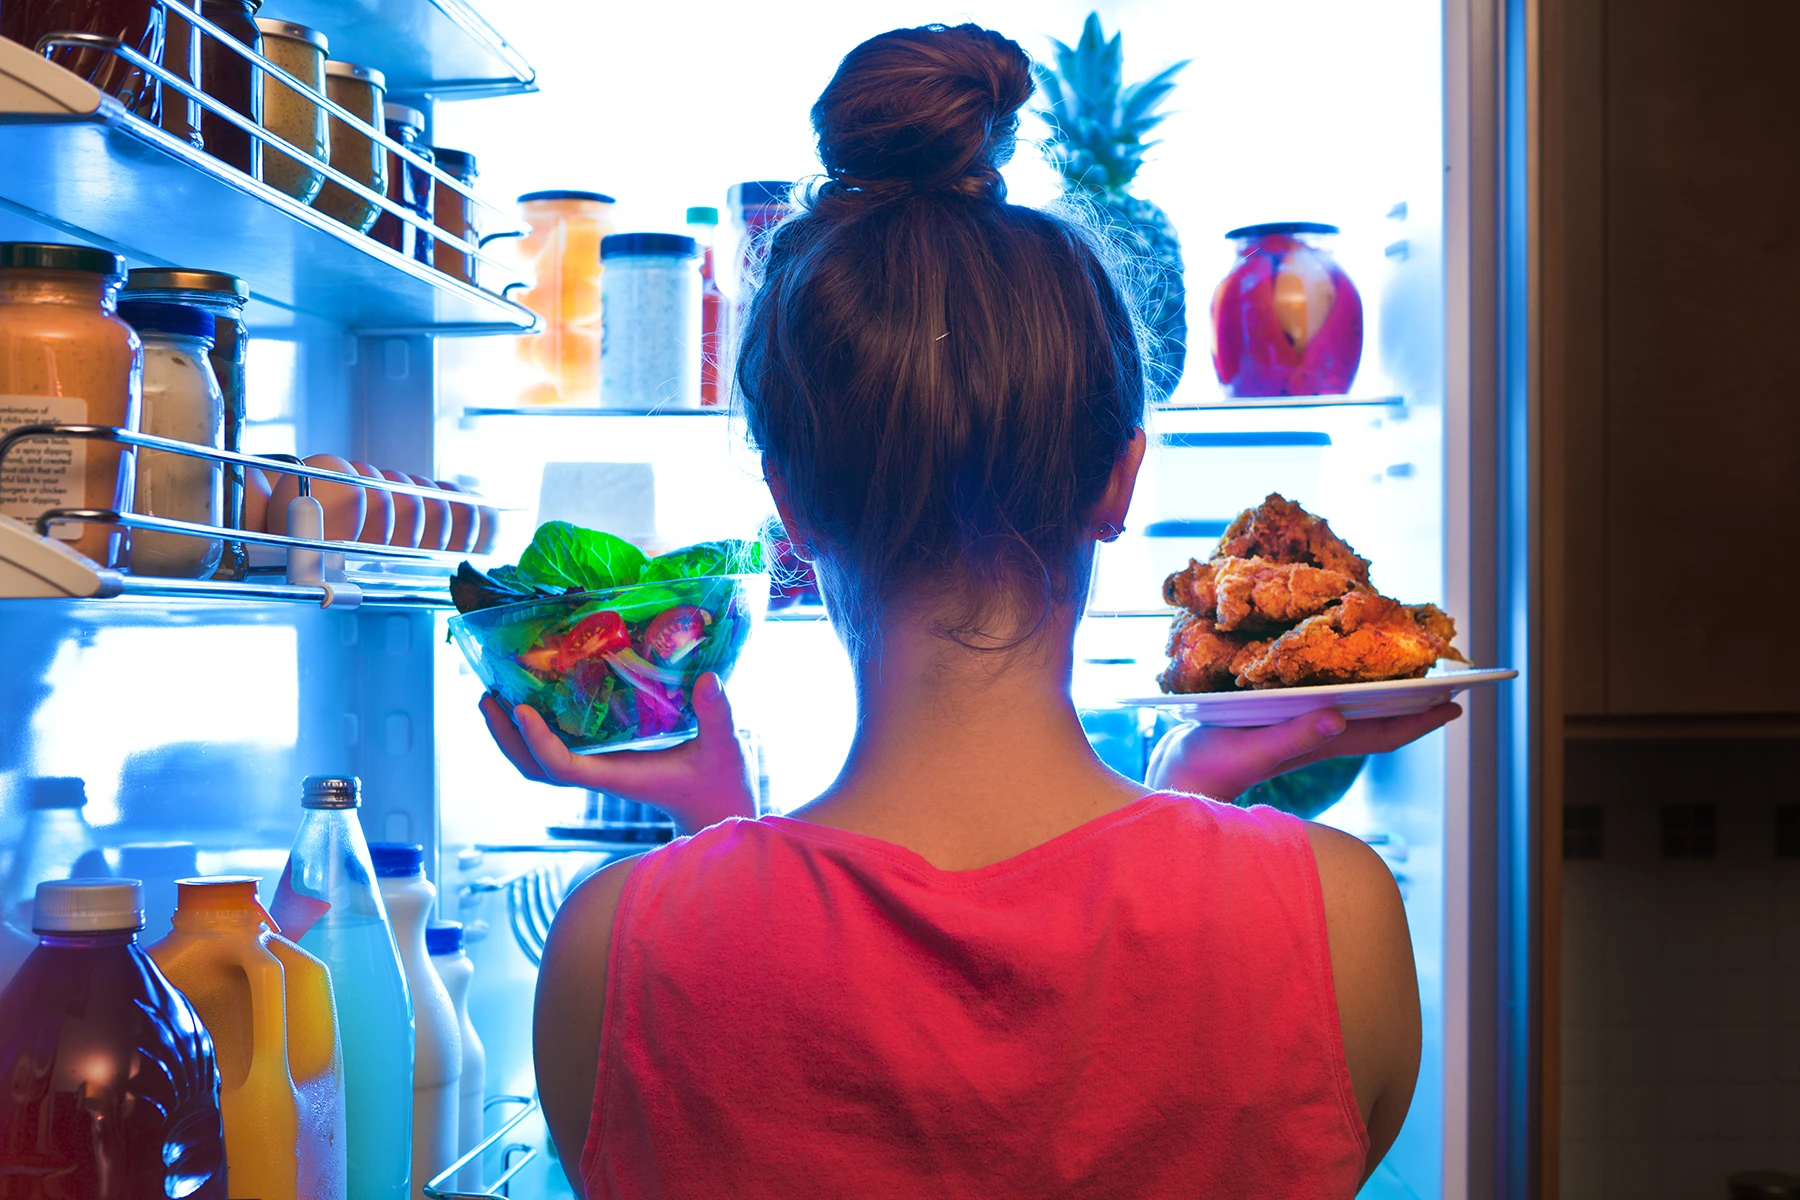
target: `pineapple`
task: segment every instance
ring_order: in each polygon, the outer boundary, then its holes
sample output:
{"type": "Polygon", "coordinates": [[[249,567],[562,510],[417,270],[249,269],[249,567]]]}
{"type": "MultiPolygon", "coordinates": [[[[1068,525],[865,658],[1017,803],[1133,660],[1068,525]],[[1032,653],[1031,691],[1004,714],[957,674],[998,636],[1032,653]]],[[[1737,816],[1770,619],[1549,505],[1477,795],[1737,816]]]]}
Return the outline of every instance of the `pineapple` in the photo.
{"type": "Polygon", "coordinates": [[[1075,48],[1051,38],[1057,67],[1033,66],[1046,106],[1039,110],[1052,132],[1045,149],[1050,162],[1065,178],[1067,190],[1091,202],[1130,260],[1140,314],[1152,337],[1146,367],[1154,398],[1168,398],[1183,375],[1187,346],[1186,298],[1180,241],[1167,215],[1153,203],[1131,194],[1129,189],[1148,149],[1158,143],[1143,140],[1167,115],[1157,111],[1174,87],[1174,76],[1189,63],[1185,59],[1140,82],[1122,84],[1122,35],[1105,38],[1097,13],[1090,13],[1075,48]]]}

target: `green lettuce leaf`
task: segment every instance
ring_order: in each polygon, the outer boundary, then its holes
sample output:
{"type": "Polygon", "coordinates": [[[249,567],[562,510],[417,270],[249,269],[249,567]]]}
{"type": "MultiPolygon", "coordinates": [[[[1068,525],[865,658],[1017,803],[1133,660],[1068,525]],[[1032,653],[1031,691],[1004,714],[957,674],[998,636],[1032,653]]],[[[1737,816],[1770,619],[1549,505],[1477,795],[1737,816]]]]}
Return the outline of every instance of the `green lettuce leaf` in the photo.
{"type": "Polygon", "coordinates": [[[561,521],[552,521],[540,526],[518,564],[516,578],[535,586],[579,590],[600,590],[637,583],[645,569],[646,557],[635,545],[613,535],[583,528],[561,521]]]}
{"type": "Polygon", "coordinates": [[[731,539],[704,542],[672,551],[650,560],[644,568],[641,578],[643,582],[663,580],[760,573],[767,569],[762,542],[731,539]]]}

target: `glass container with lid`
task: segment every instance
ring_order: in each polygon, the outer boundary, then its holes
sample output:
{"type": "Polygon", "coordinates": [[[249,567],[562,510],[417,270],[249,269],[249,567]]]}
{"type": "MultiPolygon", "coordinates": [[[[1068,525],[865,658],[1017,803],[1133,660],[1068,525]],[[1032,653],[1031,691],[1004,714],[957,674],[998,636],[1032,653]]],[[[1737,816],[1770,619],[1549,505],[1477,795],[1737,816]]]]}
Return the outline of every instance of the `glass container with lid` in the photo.
{"type": "MultiPolygon", "coordinates": [[[[54,423],[99,424],[137,431],[140,417],[142,352],[139,336],[116,315],[116,292],[125,275],[123,261],[118,255],[84,246],[48,243],[0,242],[0,434],[23,425],[54,423]]],[[[69,439],[34,439],[17,444],[0,467],[0,513],[30,523],[49,510],[78,508],[126,511],[133,495],[133,453],[119,444],[69,439]]],[[[120,565],[126,547],[125,531],[109,525],[63,523],[51,526],[51,534],[104,567],[120,565]]]]}
{"type": "MultiPolygon", "coordinates": [[[[60,33],[82,33],[114,38],[155,63],[162,57],[166,26],[163,9],[153,0],[8,0],[0,5],[0,35],[31,49],[44,36],[60,33]]],[[[63,66],[149,121],[156,122],[162,87],[145,72],[99,47],[61,47],[51,51],[49,60],[63,66]]]]}
{"type": "MultiPolygon", "coordinates": [[[[434,225],[473,245],[478,237],[474,204],[472,200],[448,188],[435,188],[432,210],[434,225]]],[[[442,240],[435,240],[435,264],[440,271],[473,284],[477,280],[476,259],[442,240]]],[[[437,166],[460,183],[471,187],[478,173],[475,156],[469,152],[440,147],[430,147],[437,166]]]]}
{"type": "MultiPolygon", "coordinates": [[[[223,442],[223,409],[220,389],[208,357],[213,345],[214,319],[207,311],[185,305],[127,299],[118,304],[119,315],[138,331],[144,352],[141,430],[152,435],[215,449],[223,442]]],[[[221,463],[150,449],[138,450],[134,513],[216,527],[221,524],[223,500],[221,463]]],[[[151,530],[133,530],[127,563],[133,574],[188,579],[208,577],[218,566],[223,542],[151,530]]]]}
{"type": "MultiPolygon", "coordinates": [[[[207,312],[214,321],[214,341],[208,356],[221,393],[223,410],[223,449],[241,454],[247,401],[245,379],[249,335],[243,314],[250,294],[246,281],[225,273],[185,269],[141,268],[130,271],[123,299],[180,304],[207,312]]],[[[243,528],[244,472],[238,465],[225,467],[222,523],[230,528],[243,528]]],[[[231,578],[242,578],[248,566],[242,542],[230,542],[226,546],[222,573],[231,578]]]]}
{"type": "Polygon", "coordinates": [[[537,368],[537,377],[519,397],[526,404],[562,403],[594,405],[600,389],[602,241],[613,232],[613,197],[596,192],[561,189],[528,193],[519,197],[521,214],[529,229],[518,248],[524,266],[534,285],[516,297],[542,319],[543,332],[518,340],[519,357],[537,368]]]}
{"type": "MultiPolygon", "coordinates": [[[[332,115],[328,122],[329,162],[332,168],[380,195],[386,195],[388,187],[388,151],[365,134],[332,115]]],[[[331,59],[325,64],[325,90],[327,98],[374,128],[382,128],[386,79],[380,70],[331,59]]],[[[382,211],[377,206],[327,178],[311,205],[360,233],[367,233],[382,211]]]]}
{"type": "MultiPolygon", "coordinates": [[[[202,91],[256,125],[261,122],[262,76],[241,53],[204,32],[199,37],[199,79],[202,91]]],[[[200,118],[203,149],[215,157],[254,178],[261,179],[262,145],[253,135],[210,110],[202,109],[200,118]]],[[[260,54],[263,46],[254,18],[262,0],[200,0],[199,14],[227,32],[235,41],[260,54]]]]}
{"type": "Polygon", "coordinates": [[[602,406],[644,411],[698,407],[701,316],[697,242],[689,236],[661,233],[625,233],[608,236],[601,244],[603,343],[600,398],[602,406]]]}
{"type": "Polygon", "coordinates": [[[1328,239],[1338,233],[1338,227],[1314,222],[1278,222],[1240,227],[1225,234],[1236,246],[1237,260],[1214,292],[1211,309],[1215,372],[1226,395],[1236,397],[1339,395],[1347,393],[1357,374],[1363,342],[1363,314],[1359,293],[1330,252],[1328,239]]]}
{"type": "MultiPolygon", "coordinates": [[[[261,82],[262,93],[261,124],[264,129],[320,161],[329,160],[327,114],[317,101],[274,79],[264,77],[261,82]]],[[[322,95],[326,90],[325,68],[329,45],[324,33],[280,19],[258,18],[254,21],[261,35],[263,56],[322,95]]],[[[317,168],[272,144],[264,146],[262,179],[271,186],[307,204],[317,195],[325,177],[317,168]]]]}
{"type": "MultiPolygon", "coordinates": [[[[387,199],[431,221],[434,180],[427,171],[404,162],[397,154],[387,151],[387,199]]],[[[383,209],[370,230],[370,236],[405,255],[427,264],[433,264],[433,239],[420,229],[383,209]]],[[[408,106],[389,103],[384,105],[385,132],[388,137],[425,161],[432,162],[432,149],[421,142],[425,126],[424,113],[408,106]]]]}

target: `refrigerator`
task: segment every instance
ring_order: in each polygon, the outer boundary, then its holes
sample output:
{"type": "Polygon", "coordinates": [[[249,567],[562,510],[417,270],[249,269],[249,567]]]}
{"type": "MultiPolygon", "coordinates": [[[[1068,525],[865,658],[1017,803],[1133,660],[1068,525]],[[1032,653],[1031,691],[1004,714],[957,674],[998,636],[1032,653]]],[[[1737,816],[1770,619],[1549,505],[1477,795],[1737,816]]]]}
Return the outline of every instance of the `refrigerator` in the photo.
{"type": "MultiPolygon", "coordinates": [[[[74,241],[122,253],[131,265],[223,270],[249,282],[246,454],[334,454],[478,491],[500,516],[488,566],[514,561],[541,518],[611,520],[653,549],[758,533],[773,510],[739,417],[721,409],[609,410],[598,403],[529,404],[521,367],[539,330],[514,196],[552,188],[607,193],[617,231],[683,232],[690,205],[721,209],[719,262],[731,257],[729,187],[817,173],[806,112],[846,49],[888,27],[967,19],[998,29],[1047,60],[1052,36],[1073,43],[1091,6],[1123,38],[1128,80],[1187,58],[1157,145],[1133,189],[1169,214],[1185,253],[1190,348],[1182,384],[1149,414],[1150,452],[1125,536],[1103,548],[1078,641],[1074,695],[1097,747],[1120,770],[1138,770],[1163,723],[1120,700],[1153,693],[1170,621],[1160,580],[1209,548],[1234,514],[1276,490],[1321,515],[1366,557],[1383,592],[1448,610],[1472,661],[1525,669],[1520,681],[1466,697],[1464,720],[1366,767],[1321,819],[1367,840],[1395,871],[1411,923],[1424,1015],[1424,1062],[1405,1130],[1363,1194],[1385,1198],[1539,1194],[1530,736],[1532,492],[1526,315],[1529,11],[1525,0],[1105,0],[981,0],[951,11],[910,0],[642,7],[557,0],[268,0],[261,13],[325,31],[333,56],[384,70],[389,98],[425,114],[425,142],[475,154],[483,260],[473,285],[406,257],[223,165],[116,104],[0,56],[0,240],[74,241]],[[1343,394],[1244,400],[1223,394],[1208,355],[1208,301],[1234,261],[1226,230],[1273,220],[1335,224],[1334,254],[1363,299],[1361,368],[1343,394]]],[[[179,582],[100,572],[99,596],[50,596],[20,583],[0,599],[0,880],[24,889],[43,821],[24,800],[32,776],[82,777],[82,870],[252,873],[272,892],[298,821],[301,776],[341,772],[361,777],[368,838],[423,843],[441,918],[463,921],[476,968],[470,1009],[489,1056],[482,1192],[549,1197],[567,1191],[530,1101],[530,987],[556,901],[584,874],[641,844],[552,836],[620,806],[521,779],[491,744],[476,708],[483,689],[447,635],[449,573],[466,554],[347,556],[335,586],[288,579],[283,547],[265,546],[248,578],[179,582]]],[[[835,776],[854,722],[848,664],[822,609],[799,603],[769,613],[728,687],[770,812],[801,805],[835,776]]],[[[1061,187],[1035,146],[1047,130],[1028,114],[1006,182],[1014,202],[1050,202],[1061,187]]],[[[173,900],[153,886],[150,938],[173,900]]]]}

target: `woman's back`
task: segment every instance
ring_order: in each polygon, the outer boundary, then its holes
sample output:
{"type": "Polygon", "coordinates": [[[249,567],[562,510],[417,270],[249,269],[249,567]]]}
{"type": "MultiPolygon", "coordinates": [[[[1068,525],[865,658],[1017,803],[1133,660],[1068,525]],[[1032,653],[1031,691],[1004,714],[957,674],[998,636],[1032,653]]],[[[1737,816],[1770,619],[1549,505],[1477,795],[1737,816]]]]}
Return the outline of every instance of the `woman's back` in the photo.
{"type": "Polygon", "coordinates": [[[612,932],[598,1087],[582,1169],[589,1196],[1350,1196],[1362,1177],[1369,1144],[1345,1063],[1318,872],[1303,824],[1268,809],[1245,811],[1183,795],[1155,794],[1128,804],[1020,855],[973,871],[941,871],[907,849],[863,835],[786,818],[728,822],[636,861],[624,886],[612,932]]]}

